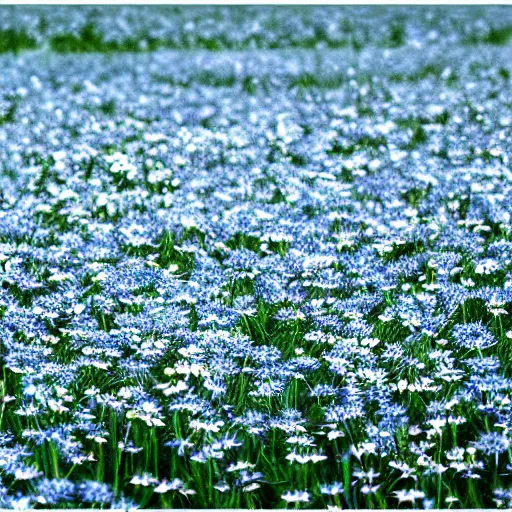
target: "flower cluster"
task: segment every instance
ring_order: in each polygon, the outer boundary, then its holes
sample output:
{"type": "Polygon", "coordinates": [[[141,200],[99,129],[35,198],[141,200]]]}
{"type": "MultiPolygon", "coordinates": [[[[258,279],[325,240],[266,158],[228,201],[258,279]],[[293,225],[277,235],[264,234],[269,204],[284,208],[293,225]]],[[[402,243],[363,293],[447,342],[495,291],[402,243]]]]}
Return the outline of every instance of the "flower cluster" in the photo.
{"type": "Polygon", "coordinates": [[[23,41],[21,25],[40,51],[0,54],[0,508],[283,508],[510,507],[512,502],[512,176],[511,168],[512,108],[506,91],[510,81],[509,9],[291,8],[285,17],[279,8],[52,7],[0,6],[0,46],[23,41]],[[99,45],[111,54],[91,53],[99,45]]]}

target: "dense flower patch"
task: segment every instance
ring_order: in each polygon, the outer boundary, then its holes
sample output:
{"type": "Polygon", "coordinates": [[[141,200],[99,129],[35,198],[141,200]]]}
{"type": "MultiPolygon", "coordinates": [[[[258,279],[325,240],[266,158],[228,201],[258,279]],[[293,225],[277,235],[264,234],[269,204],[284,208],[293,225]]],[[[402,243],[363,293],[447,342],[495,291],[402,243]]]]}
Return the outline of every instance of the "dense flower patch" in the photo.
{"type": "Polygon", "coordinates": [[[395,48],[418,43],[427,47],[450,44],[472,45],[481,43],[495,45],[505,45],[512,36],[512,11],[503,5],[470,9],[438,6],[416,7],[411,11],[409,6],[294,6],[129,6],[64,6],[14,6],[3,6],[0,18],[0,53],[35,48],[49,48],[60,53],[93,51],[102,52],[116,51],[135,52],[153,51],[158,48],[224,50],[294,48],[337,48],[348,47],[360,50],[368,46],[395,48]]]}
{"type": "Polygon", "coordinates": [[[0,507],[96,507],[327,508],[445,508],[512,507],[512,212],[510,48],[478,21],[499,12],[502,33],[511,10],[499,9],[386,10],[386,26],[373,11],[317,8],[319,25],[351,18],[354,31],[395,27],[396,44],[379,44],[379,37],[360,47],[332,48],[293,44],[282,34],[305,38],[311,20],[301,11],[289,11],[288,24],[271,25],[274,7],[243,11],[209,8],[227,23],[216,26],[231,38],[242,37],[241,23],[261,24],[261,41],[278,40],[280,49],[231,51],[174,51],[60,54],[47,49],[42,34],[79,30],[86,12],[95,12],[98,27],[112,16],[134,33],[161,26],[187,26],[196,39],[202,35],[200,10],[169,11],[152,24],[130,7],[126,19],[107,10],[56,8],[54,20],[43,8],[0,7],[12,20],[22,19],[37,51],[0,55],[0,352],[0,507]],[[482,44],[468,45],[462,27],[481,27],[470,33],[482,44]]]}

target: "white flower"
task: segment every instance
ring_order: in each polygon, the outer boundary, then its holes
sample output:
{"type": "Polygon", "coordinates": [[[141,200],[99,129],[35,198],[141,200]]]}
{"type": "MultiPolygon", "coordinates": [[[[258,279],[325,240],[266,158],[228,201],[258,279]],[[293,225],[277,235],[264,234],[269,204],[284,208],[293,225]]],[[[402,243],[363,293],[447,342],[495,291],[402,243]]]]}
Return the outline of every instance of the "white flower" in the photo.
{"type": "Polygon", "coordinates": [[[251,469],[255,467],[255,465],[251,463],[248,462],[238,461],[236,465],[232,464],[228,467],[226,471],[229,472],[239,471],[247,469],[251,469]]]}
{"type": "Polygon", "coordinates": [[[261,487],[259,483],[253,482],[242,489],[244,493],[245,492],[251,492],[261,487]]]}
{"type": "Polygon", "coordinates": [[[228,491],[230,490],[230,486],[227,484],[222,482],[213,486],[218,491],[223,493],[228,491]]]}
{"type": "Polygon", "coordinates": [[[475,269],[475,273],[480,274],[485,274],[487,275],[492,273],[498,270],[499,269],[499,265],[497,261],[493,259],[489,258],[482,261],[477,265],[475,269]]]}
{"type": "Polygon", "coordinates": [[[399,504],[405,502],[415,503],[415,499],[421,499],[425,497],[425,493],[421,491],[413,490],[405,490],[395,491],[394,493],[399,502],[399,504]]]}
{"type": "Polygon", "coordinates": [[[27,480],[31,479],[36,478],[43,474],[44,473],[40,472],[33,468],[29,467],[28,467],[24,469],[17,469],[15,472],[15,479],[18,480],[27,480]]]}
{"type": "Polygon", "coordinates": [[[297,490],[292,493],[291,491],[288,491],[280,497],[284,500],[289,503],[305,502],[309,502],[309,493],[306,491],[301,491],[297,490]]]}
{"type": "Polygon", "coordinates": [[[397,387],[400,392],[401,393],[405,391],[405,389],[407,389],[408,384],[407,380],[403,379],[401,379],[398,383],[397,387]]]}
{"type": "Polygon", "coordinates": [[[298,462],[302,464],[309,462],[318,463],[316,462],[322,461],[327,459],[327,456],[323,455],[316,454],[308,455],[309,454],[304,455],[298,454],[296,452],[292,452],[285,457],[291,462],[298,462]]]}
{"type": "Polygon", "coordinates": [[[130,483],[136,485],[142,485],[143,487],[147,487],[153,484],[158,483],[158,480],[148,473],[144,473],[143,475],[136,475],[131,479],[130,483]]]}
{"type": "Polygon", "coordinates": [[[435,418],[428,421],[428,422],[434,429],[438,434],[442,434],[442,429],[446,424],[447,423],[446,419],[439,418],[435,418]]]}
{"type": "Polygon", "coordinates": [[[22,498],[16,499],[11,500],[10,504],[14,510],[26,510],[30,508],[30,498],[26,497],[22,498]]]}
{"type": "Polygon", "coordinates": [[[159,493],[165,493],[171,490],[178,490],[184,487],[182,481],[179,479],[175,479],[171,482],[166,481],[168,480],[163,480],[156,488],[155,486],[154,492],[159,493]]]}

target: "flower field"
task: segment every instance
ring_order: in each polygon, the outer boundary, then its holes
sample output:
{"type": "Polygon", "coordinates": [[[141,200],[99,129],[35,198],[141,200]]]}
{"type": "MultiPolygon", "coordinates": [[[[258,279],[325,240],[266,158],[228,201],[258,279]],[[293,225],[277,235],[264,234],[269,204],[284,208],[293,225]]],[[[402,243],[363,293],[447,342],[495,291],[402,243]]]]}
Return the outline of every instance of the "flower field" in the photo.
{"type": "Polygon", "coordinates": [[[68,7],[0,6],[0,508],[333,508],[512,508],[512,120],[511,81],[512,7],[68,7]]]}

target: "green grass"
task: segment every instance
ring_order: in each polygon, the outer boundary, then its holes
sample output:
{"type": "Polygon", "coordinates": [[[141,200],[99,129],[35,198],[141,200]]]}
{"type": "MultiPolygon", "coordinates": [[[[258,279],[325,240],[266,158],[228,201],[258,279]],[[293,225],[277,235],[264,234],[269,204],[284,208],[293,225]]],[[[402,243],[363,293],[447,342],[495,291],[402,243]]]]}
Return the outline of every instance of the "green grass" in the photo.
{"type": "Polygon", "coordinates": [[[398,48],[404,45],[406,41],[407,37],[407,31],[404,21],[397,21],[391,23],[389,27],[387,36],[382,43],[382,46],[390,48],[398,48]]]}
{"type": "Polygon", "coordinates": [[[32,50],[37,48],[38,46],[36,39],[23,29],[18,29],[10,28],[8,29],[0,30],[0,54],[9,52],[18,53],[24,50],[32,50]]]}
{"type": "Polygon", "coordinates": [[[512,26],[506,26],[502,27],[491,27],[484,35],[480,35],[472,34],[464,39],[465,44],[485,44],[497,46],[502,46],[508,44],[512,36],[512,26]]]}
{"type": "Polygon", "coordinates": [[[17,109],[17,105],[15,102],[11,102],[11,105],[6,109],[5,113],[1,114],[0,115],[0,126],[5,124],[12,123],[15,121],[15,117],[17,109]]]}
{"type": "Polygon", "coordinates": [[[307,72],[302,74],[301,74],[291,80],[290,87],[292,88],[296,87],[300,89],[337,89],[341,87],[345,81],[345,77],[341,73],[328,75],[321,73],[313,73],[307,72]]]}

